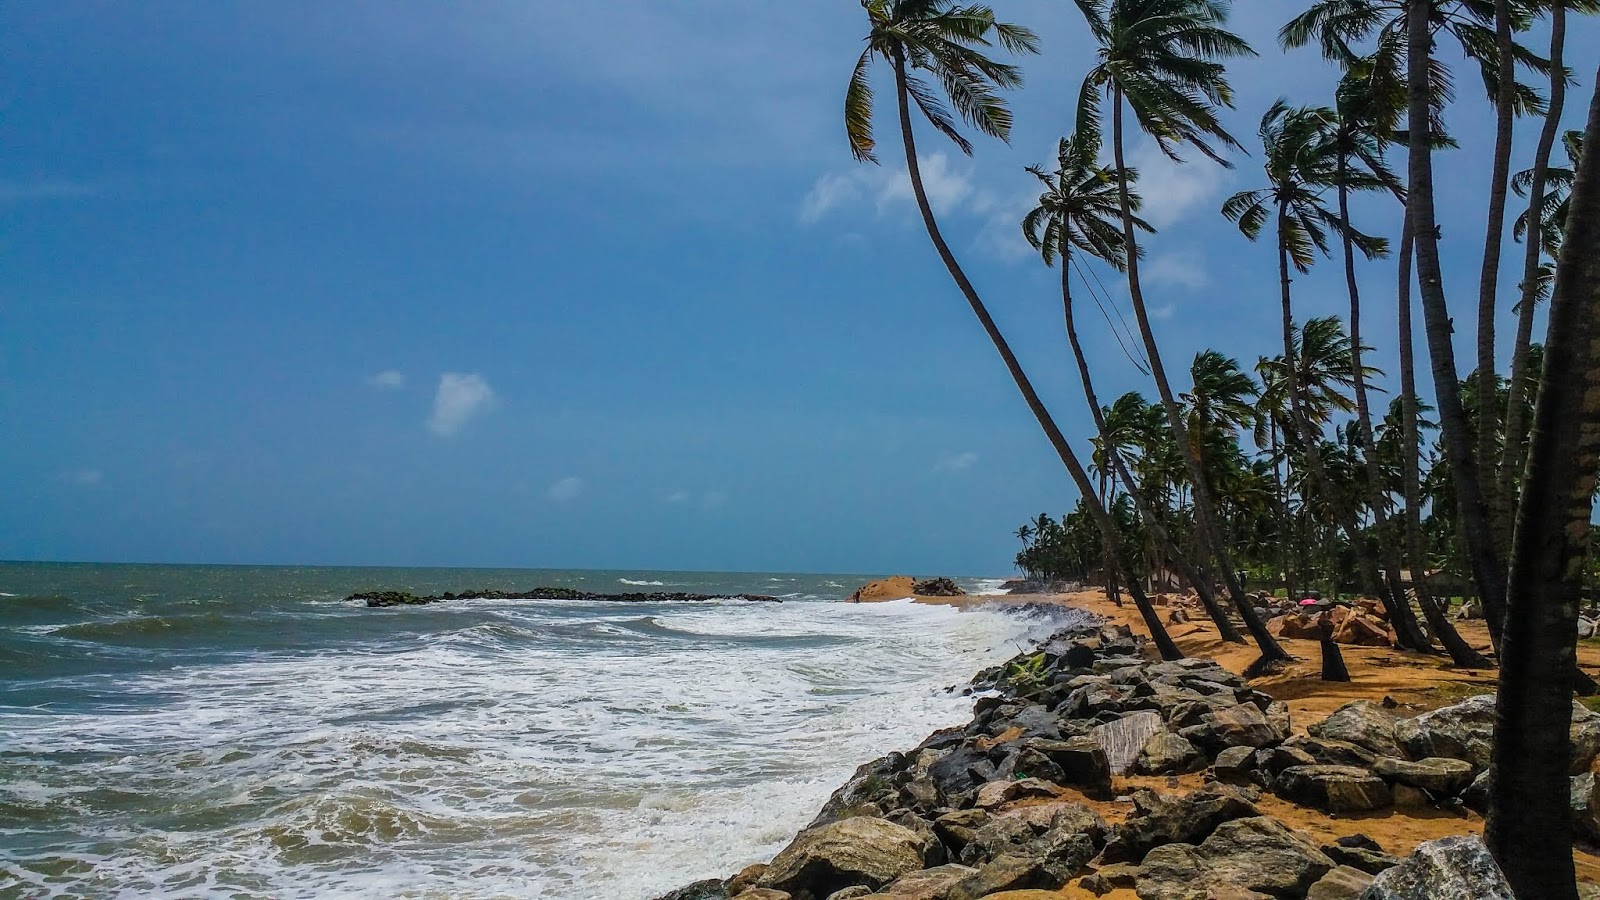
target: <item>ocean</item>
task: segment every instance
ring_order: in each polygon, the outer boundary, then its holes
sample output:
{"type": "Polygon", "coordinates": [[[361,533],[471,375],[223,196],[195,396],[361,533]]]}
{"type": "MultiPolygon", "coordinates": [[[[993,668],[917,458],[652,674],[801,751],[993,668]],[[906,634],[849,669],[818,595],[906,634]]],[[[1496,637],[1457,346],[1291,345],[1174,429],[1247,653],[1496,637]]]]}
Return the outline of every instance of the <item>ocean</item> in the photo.
{"type": "MultiPolygon", "coordinates": [[[[701,878],[724,876],[781,849],[858,765],[969,717],[971,702],[959,689],[979,669],[1005,659],[1053,623],[990,609],[840,602],[865,576],[646,572],[176,566],[0,563],[0,897],[251,898],[432,897],[643,900],[701,878]],[[784,604],[715,601],[701,605],[498,600],[379,610],[342,602],[358,589],[403,589],[420,593],[561,586],[602,593],[637,591],[781,595],[784,604]]],[[[994,591],[1000,582],[958,578],[970,592],[994,591]]]]}

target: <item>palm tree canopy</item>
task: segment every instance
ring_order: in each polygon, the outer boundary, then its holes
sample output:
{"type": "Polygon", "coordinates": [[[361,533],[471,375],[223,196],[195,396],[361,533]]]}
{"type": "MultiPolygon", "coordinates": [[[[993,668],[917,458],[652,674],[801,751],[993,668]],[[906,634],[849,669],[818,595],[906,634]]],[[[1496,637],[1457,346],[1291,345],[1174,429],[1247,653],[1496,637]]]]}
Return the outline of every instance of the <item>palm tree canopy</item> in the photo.
{"type": "MultiPolygon", "coordinates": [[[[1317,253],[1329,253],[1329,232],[1344,233],[1346,228],[1338,215],[1323,202],[1324,193],[1342,180],[1348,190],[1386,190],[1392,186],[1388,180],[1369,171],[1347,170],[1340,174],[1342,148],[1338,139],[1338,114],[1323,107],[1290,107],[1280,99],[1264,114],[1259,131],[1265,154],[1265,171],[1270,186],[1232,195],[1222,206],[1223,215],[1237,223],[1242,233],[1251,240],[1257,239],[1268,222],[1277,216],[1280,245],[1298,271],[1308,271],[1317,253]]],[[[1387,241],[1352,229],[1347,232],[1354,246],[1370,259],[1387,253],[1387,241]]]]}
{"type": "MultiPolygon", "coordinates": [[[[1058,255],[1065,259],[1074,247],[1105,261],[1120,271],[1126,267],[1127,249],[1122,227],[1116,175],[1113,170],[1098,163],[1098,142],[1080,134],[1060,139],[1056,171],[1048,173],[1038,165],[1027,169],[1045,188],[1038,201],[1039,205],[1028,213],[1022,223],[1023,232],[1030,244],[1041,253],[1046,264],[1051,266],[1058,255]]],[[[1134,226],[1148,232],[1155,231],[1148,223],[1134,215],[1134,226]]],[[[1143,203],[1138,195],[1130,192],[1130,208],[1136,212],[1143,203]]],[[[1124,172],[1130,184],[1137,180],[1137,172],[1131,169],[1124,172]]]]}
{"type": "MultiPolygon", "coordinates": [[[[1562,137],[1570,163],[1568,167],[1548,166],[1545,171],[1544,194],[1540,201],[1540,242],[1542,251],[1552,258],[1558,258],[1570,205],[1570,196],[1576,170],[1583,148],[1583,134],[1578,131],[1569,131],[1562,137]]],[[[1532,188],[1533,170],[1524,170],[1513,175],[1510,184],[1519,197],[1526,197],[1532,188]]],[[[1529,223],[1529,212],[1524,210],[1515,221],[1513,235],[1519,243],[1525,239],[1529,223]]]]}
{"type": "Polygon", "coordinates": [[[845,122],[852,153],[858,161],[876,162],[873,128],[873,95],[868,75],[873,58],[881,57],[904,75],[906,90],[929,122],[966,154],[972,154],[972,145],[959,131],[955,116],[983,133],[1007,141],[1013,118],[999,91],[1020,88],[1023,79],[1018,67],[987,58],[983,50],[996,44],[1014,54],[1038,52],[1038,37],[1028,28],[997,21],[989,6],[960,4],[953,0],[860,0],[871,24],[866,47],[856,64],[845,97],[845,122]],[[924,72],[939,84],[945,99],[923,78],[911,72],[924,72]]]}
{"type": "Polygon", "coordinates": [[[1078,132],[1098,142],[1100,131],[1100,105],[1102,97],[1125,97],[1139,124],[1165,154],[1177,160],[1176,146],[1190,143],[1216,162],[1229,166],[1212,142],[1236,149],[1239,145],[1218,120],[1219,107],[1233,108],[1233,94],[1220,59],[1256,55],[1248,43],[1225,28],[1229,10],[1228,0],[1076,0],[1099,46],[1097,65],[1088,73],[1081,88],[1078,109],[1078,132]]]}

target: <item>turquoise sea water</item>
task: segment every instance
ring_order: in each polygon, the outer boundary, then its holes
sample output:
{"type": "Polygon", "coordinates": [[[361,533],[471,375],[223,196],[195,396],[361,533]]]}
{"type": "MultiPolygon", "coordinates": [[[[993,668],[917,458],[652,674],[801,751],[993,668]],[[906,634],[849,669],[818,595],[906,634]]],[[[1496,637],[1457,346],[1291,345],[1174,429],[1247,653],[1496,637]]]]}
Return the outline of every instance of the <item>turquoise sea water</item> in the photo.
{"type": "MultiPolygon", "coordinates": [[[[1047,624],[1011,615],[900,603],[858,605],[836,602],[864,576],[641,572],[0,564],[0,897],[423,897],[642,898],[771,856],[857,764],[967,718],[970,701],[949,690],[1047,624]],[[786,603],[628,604],[502,600],[371,611],[340,599],[355,590],[389,588],[425,592],[563,586],[598,592],[657,591],[781,594],[786,603]]],[[[997,582],[965,581],[970,590],[992,589],[997,582]]]]}

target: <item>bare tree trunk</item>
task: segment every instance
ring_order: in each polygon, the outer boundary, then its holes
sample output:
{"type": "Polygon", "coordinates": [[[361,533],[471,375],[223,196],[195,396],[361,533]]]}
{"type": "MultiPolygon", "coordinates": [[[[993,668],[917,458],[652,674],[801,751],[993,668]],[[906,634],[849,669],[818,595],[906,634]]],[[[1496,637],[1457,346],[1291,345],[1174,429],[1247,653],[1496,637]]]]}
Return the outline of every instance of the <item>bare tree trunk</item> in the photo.
{"type": "Polygon", "coordinates": [[[1403,224],[1399,255],[1398,314],[1398,332],[1400,363],[1403,447],[1401,451],[1405,522],[1404,526],[1406,553],[1410,557],[1412,581],[1420,608],[1433,633],[1439,638],[1455,665],[1465,668],[1490,668],[1494,664],[1466,642],[1446,616],[1430,589],[1427,568],[1427,558],[1421,538],[1420,461],[1421,451],[1418,418],[1410,289],[1413,236],[1410,218],[1408,214],[1403,224]]]}
{"type": "Polygon", "coordinates": [[[1508,503],[1500,494],[1496,465],[1501,455],[1496,442],[1500,423],[1495,350],[1498,280],[1501,260],[1514,122],[1513,106],[1515,78],[1510,0],[1494,0],[1497,68],[1496,131],[1483,261],[1480,275],[1477,336],[1477,349],[1479,424],[1477,442],[1478,479],[1490,512],[1491,542],[1502,559],[1508,554],[1511,512],[1508,503]]]}
{"type": "Polygon", "coordinates": [[[1132,218],[1123,143],[1121,94],[1117,91],[1113,100],[1113,146],[1123,224],[1123,234],[1128,256],[1128,279],[1132,303],[1160,399],[1192,482],[1196,527],[1217,566],[1234,606],[1261,652],[1263,660],[1269,663],[1290,660],[1290,656],[1267,630],[1261,616],[1251,604],[1236,576],[1230,551],[1221,535],[1216,519],[1216,508],[1211,496],[1202,464],[1185,439],[1181,413],[1165,372],[1150,322],[1139,279],[1138,246],[1132,218]]]}
{"type": "MultiPolygon", "coordinates": [[[[1600,457],[1600,154],[1586,154],[1579,164],[1551,305],[1546,354],[1515,535],[1509,594],[1511,609],[1503,635],[1486,840],[1518,896],[1570,900],[1576,897],[1568,775],[1572,752],[1569,735],[1572,707],[1569,675],[1576,663],[1576,627],[1600,457]]],[[[1592,101],[1585,135],[1600,142],[1600,97],[1592,101]]]]}
{"type": "Polygon", "coordinates": [[[1112,440],[1094,387],[1091,373],[1076,331],[1074,309],[1070,285],[1070,248],[1063,248],[1061,264],[1063,311],[1066,333],[1076,362],[1085,396],[1093,416],[1106,459],[1133,498],[1142,520],[1169,560],[1193,587],[1224,641],[1242,643],[1244,639],[1219,605],[1211,582],[1178,548],[1163,525],[1155,515],[1139,484],[1127,469],[1119,451],[1112,440]]]}
{"type": "Polygon", "coordinates": [[[1439,413],[1440,427],[1458,501],[1458,514],[1474,579],[1482,599],[1492,640],[1497,648],[1505,618],[1505,570],[1491,535],[1489,511],[1479,483],[1474,448],[1460,396],[1460,381],[1456,366],[1452,323],[1443,287],[1438,245],[1439,232],[1434,209],[1431,145],[1430,63],[1433,45],[1430,23],[1431,0],[1407,0],[1409,133],[1409,177],[1408,205],[1413,227],[1415,260],[1439,413]]]}
{"type": "MultiPolygon", "coordinates": [[[[1529,194],[1530,199],[1526,230],[1518,325],[1513,349],[1504,432],[1505,443],[1501,459],[1499,493],[1508,507],[1514,502],[1525,453],[1525,445],[1521,437],[1527,425],[1526,408],[1531,385],[1528,360],[1539,288],[1539,272],[1542,249],[1543,201],[1550,157],[1559,134],[1567,87],[1564,54],[1566,26],[1566,0],[1552,0],[1550,5],[1551,25],[1550,61],[1552,72],[1548,109],[1536,149],[1529,194]]],[[[1502,527],[1510,528],[1508,516],[1502,527]]]]}
{"type": "MultiPolygon", "coordinates": [[[[910,181],[926,228],[938,254],[1002,358],[1019,391],[1072,477],[1090,514],[1108,542],[1113,541],[1117,534],[1113,523],[1096,495],[1087,473],[1040,399],[1001,332],[943,238],[922,183],[911,120],[905,58],[897,55],[894,62],[899,116],[910,181]]],[[[1128,578],[1129,591],[1163,658],[1169,660],[1182,658],[1183,654],[1168,635],[1160,618],[1136,579],[1128,578]]],[[[1126,573],[1132,571],[1122,559],[1119,546],[1113,553],[1114,567],[1126,573]]]]}

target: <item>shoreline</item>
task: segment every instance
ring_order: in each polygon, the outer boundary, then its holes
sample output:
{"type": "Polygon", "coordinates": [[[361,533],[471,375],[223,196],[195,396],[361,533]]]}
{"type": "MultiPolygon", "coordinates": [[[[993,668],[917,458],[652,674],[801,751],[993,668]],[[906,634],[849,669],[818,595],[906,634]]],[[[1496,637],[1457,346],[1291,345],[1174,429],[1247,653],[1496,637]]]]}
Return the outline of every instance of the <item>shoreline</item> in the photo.
{"type": "MultiPolygon", "coordinates": [[[[1343,684],[1321,682],[1317,641],[1283,640],[1297,661],[1280,674],[1245,681],[1241,673],[1256,658],[1250,646],[1221,643],[1209,621],[1183,622],[1168,627],[1188,659],[1163,664],[1150,648],[1136,609],[1117,606],[1099,590],[1070,593],[877,598],[960,607],[1060,605],[1099,617],[1101,624],[1069,627],[1002,665],[977,673],[968,692],[978,698],[968,724],[938,731],[915,748],[864,764],[826,803],[816,819],[770,862],[664,894],[656,900],[929,900],[1087,898],[1200,900],[1213,887],[1256,881],[1256,892],[1228,897],[1355,898],[1365,884],[1428,841],[1483,833],[1472,789],[1482,767],[1438,749],[1450,743],[1428,729],[1469,728],[1459,720],[1494,689],[1494,671],[1451,670],[1448,660],[1375,647],[1341,646],[1354,680],[1343,684]],[[1400,733],[1430,748],[1420,762],[1400,733]],[[1266,868],[1250,859],[1265,853],[1276,862],[1266,868]]],[[[1581,882],[1600,883],[1600,857],[1586,847],[1576,854],[1581,882]]],[[[1587,773],[1600,749],[1600,715],[1583,711],[1595,744],[1581,764],[1587,773]]],[[[1462,623],[1469,642],[1488,644],[1481,623],[1462,623]]],[[[1600,670],[1600,648],[1585,647],[1579,663],[1600,670]]]]}

